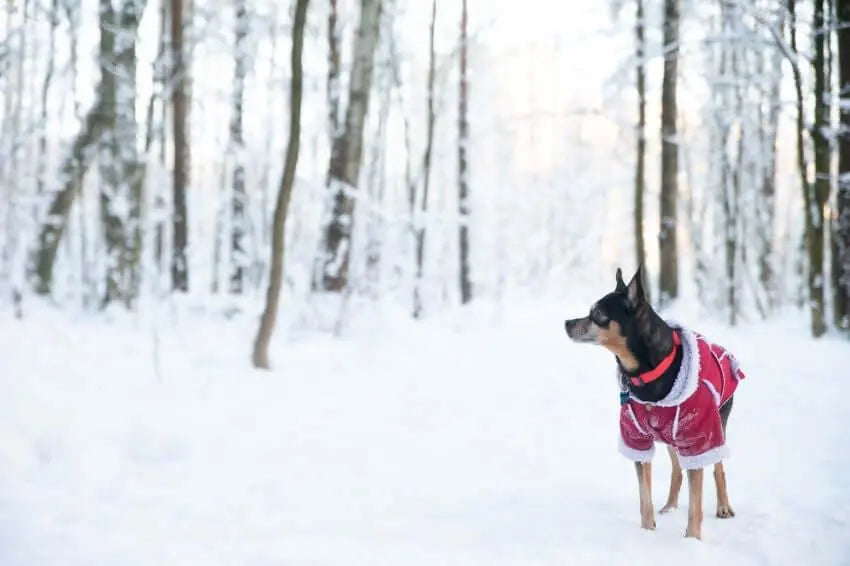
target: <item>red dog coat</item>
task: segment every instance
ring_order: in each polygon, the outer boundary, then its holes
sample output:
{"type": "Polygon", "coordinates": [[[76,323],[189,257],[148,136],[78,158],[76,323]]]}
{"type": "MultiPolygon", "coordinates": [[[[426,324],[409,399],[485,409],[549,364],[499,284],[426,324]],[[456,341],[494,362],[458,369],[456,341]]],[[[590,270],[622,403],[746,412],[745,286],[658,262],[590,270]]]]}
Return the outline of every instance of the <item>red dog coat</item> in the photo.
{"type": "MultiPolygon", "coordinates": [[[[702,335],[670,324],[680,334],[683,351],[682,364],[670,393],[662,400],[655,403],[646,403],[630,395],[628,401],[621,406],[620,419],[620,452],[631,460],[644,462],[652,460],[655,441],[675,446],[682,469],[694,469],[706,467],[719,461],[727,454],[719,409],[733,394],[740,380],[745,377],[735,358],[723,347],[710,343],[702,335]]],[[[623,375],[620,383],[625,383],[623,375]]]]}

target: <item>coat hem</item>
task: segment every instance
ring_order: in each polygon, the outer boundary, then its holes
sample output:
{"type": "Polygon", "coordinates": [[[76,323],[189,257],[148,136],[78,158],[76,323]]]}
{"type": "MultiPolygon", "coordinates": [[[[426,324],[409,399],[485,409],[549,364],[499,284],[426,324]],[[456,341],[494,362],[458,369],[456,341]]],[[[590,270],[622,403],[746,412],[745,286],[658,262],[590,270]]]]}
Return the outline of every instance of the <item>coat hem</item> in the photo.
{"type": "Polygon", "coordinates": [[[619,438],[619,452],[628,459],[637,462],[648,462],[652,461],[655,450],[654,443],[649,450],[637,450],[626,445],[621,435],[619,438]]]}
{"type": "Polygon", "coordinates": [[[688,470],[693,469],[700,469],[717,463],[724,459],[728,454],[728,449],[725,444],[697,455],[691,456],[685,456],[678,453],[678,458],[682,469],[688,470]]]}

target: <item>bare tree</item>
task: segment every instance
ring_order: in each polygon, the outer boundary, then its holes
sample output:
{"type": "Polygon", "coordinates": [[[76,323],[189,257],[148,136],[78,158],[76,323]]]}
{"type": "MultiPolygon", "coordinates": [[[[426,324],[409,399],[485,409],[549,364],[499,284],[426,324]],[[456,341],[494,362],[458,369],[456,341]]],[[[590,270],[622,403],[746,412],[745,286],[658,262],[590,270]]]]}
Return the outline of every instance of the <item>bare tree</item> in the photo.
{"type": "Polygon", "coordinates": [[[46,162],[47,158],[47,138],[48,98],[54,74],[55,66],[56,38],[56,32],[60,19],[58,0],[51,0],[51,5],[49,17],[50,21],[49,49],[47,67],[41,90],[41,101],[40,116],[41,120],[38,147],[37,191],[40,195],[45,189],[46,162]]]}
{"type": "Polygon", "coordinates": [[[420,206],[423,216],[416,227],[416,267],[414,287],[414,298],[413,315],[416,319],[421,316],[423,307],[422,290],[423,267],[425,248],[425,216],[428,210],[429,193],[431,176],[434,130],[436,121],[434,84],[435,80],[435,33],[437,6],[436,0],[432,0],[431,15],[429,34],[429,63],[427,81],[426,142],[423,159],[423,185],[420,206]]]}
{"type": "Polygon", "coordinates": [[[302,88],[302,55],[306,14],[309,0],[296,0],[292,36],[291,63],[292,73],[290,89],[290,127],[283,172],[274,213],[272,246],[270,262],[270,275],[265,306],[255,340],[252,358],[253,364],[256,368],[270,369],[268,347],[276,321],[280,292],[282,287],[284,262],[286,219],[294,183],[299,153],[302,88]]]}
{"type": "Polygon", "coordinates": [[[678,261],[676,232],[677,228],[678,163],[677,114],[677,83],[679,43],[680,0],[665,0],[663,44],[664,52],[664,66],[662,84],[661,130],[662,145],[661,160],[660,226],[659,231],[660,263],[659,304],[664,304],[678,297],[678,261]]]}
{"type": "Polygon", "coordinates": [[[364,123],[368,110],[373,71],[373,60],[380,33],[381,0],[361,0],[360,22],[354,41],[353,56],[346,112],[340,133],[333,140],[328,173],[328,190],[331,201],[330,215],[323,229],[322,253],[318,260],[318,272],[316,276],[321,284],[316,286],[326,291],[340,292],[347,286],[351,249],[351,238],[354,219],[355,201],[353,192],[357,188],[362,161],[364,123]]]}
{"type": "Polygon", "coordinates": [[[812,27],[814,52],[813,57],[814,85],[814,125],[811,133],[814,151],[815,178],[807,212],[811,217],[810,230],[807,244],[809,267],[809,299],[812,335],[818,337],[826,333],[825,297],[824,244],[825,237],[824,216],[824,208],[829,197],[830,185],[830,143],[827,130],[830,124],[829,110],[826,98],[827,94],[825,40],[828,34],[824,24],[824,0],[815,0],[812,27]]]}
{"type": "MultiPolygon", "coordinates": [[[[40,228],[35,256],[35,288],[37,293],[46,294],[50,292],[58,246],[66,227],[69,212],[82,184],[82,180],[93,157],[93,150],[112,123],[112,118],[115,114],[116,92],[115,69],[110,66],[115,63],[113,50],[116,28],[113,9],[110,2],[101,0],[100,11],[100,35],[99,56],[100,80],[96,89],[94,101],[84,118],[81,127],[60,167],[59,178],[62,186],[51,198],[46,216],[40,228]]],[[[144,2],[128,0],[121,7],[121,17],[126,25],[120,27],[124,49],[134,49],[135,34],[144,6],[144,2]],[[125,43],[134,44],[130,48],[125,43]]],[[[107,233],[111,229],[107,223],[107,233]]]]}
{"type": "Polygon", "coordinates": [[[171,94],[173,126],[173,172],[172,176],[173,206],[173,239],[171,265],[172,290],[188,292],[189,278],[187,250],[188,242],[188,213],[186,195],[190,180],[190,159],[189,122],[188,69],[186,48],[184,40],[186,10],[184,4],[187,0],[171,0],[170,22],[171,26],[171,77],[173,90],[171,94]]]}
{"type": "Polygon", "coordinates": [[[833,235],[835,243],[833,269],[833,296],[834,322],[836,327],[845,330],[850,330],[850,0],[836,0],[836,5],[839,70],[840,100],[840,125],[838,141],[839,159],[838,167],[837,214],[833,235]]]}
{"type": "MultiPolygon", "coordinates": [[[[636,0],[635,40],[636,68],[636,87],[638,99],[638,122],[636,126],[636,136],[637,142],[635,172],[634,205],[634,229],[637,266],[645,266],[646,260],[646,250],[643,232],[644,213],[645,177],[646,145],[646,75],[645,68],[646,48],[644,0],[636,0]]],[[[644,288],[649,290],[649,285],[644,288]]]]}
{"type": "Polygon", "coordinates": [[[136,294],[139,280],[138,272],[141,241],[141,184],[138,176],[141,172],[136,150],[137,134],[135,106],[136,98],[136,61],[135,36],[141,16],[142,3],[134,0],[124,0],[117,11],[113,8],[111,0],[100,0],[101,17],[107,22],[101,34],[100,47],[101,57],[106,57],[105,66],[109,70],[103,77],[103,118],[107,124],[99,143],[99,165],[101,181],[100,204],[106,255],[106,281],[103,305],[119,299],[129,306],[136,294]]]}
{"type": "MultiPolygon", "coordinates": [[[[782,77],[781,66],[783,58],[783,51],[777,46],[770,55],[762,54],[762,69],[769,74],[766,96],[767,108],[760,121],[764,124],[764,133],[766,140],[766,165],[763,170],[763,178],[761,186],[761,196],[757,220],[759,225],[758,242],[759,279],[766,294],[766,308],[769,312],[777,303],[776,259],[773,244],[773,232],[776,214],[775,196],[776,192],[778,126],[782,103],[781,91],[782,77]]],[[[782,37],[786,13],[785,8],[779,6],[774,19],[778,37],[782,37]]]]}
{"type": "Polygon", "coordinates": [[[230,147],[234,160],[231,201],[231,263],[230,292],[237,294],[243,293],[245,267],[247,262],[244,240],[247,222],[246,215],[245,169],[243,162],[244,145],[243,132],[243,102],[247,68],[246,40],[248,33],[249,21],[246,0],[235,0],[235,23],[234,68],[232,103],[232,111],[230,125],[230,147]]]}
{"type": "Polygon", "coordinates": [[[459,233],[459,255],[460,289],[461,303],[465,304],[471,301],[473,292],[470,274],[469,217],[469,176],[467,152],[469,143],[468,103],[468,78],[467,73],[468,51],[468,21],[467,0],[462,0],[462,8],[460,28],[460,43],[459,47],[460,57],[458,135],[458,160],[459,204],[458,208],[460,220],[459,233]]]}
{"type": "Polygon", "coordinates": [[[331,144],[340,135],[339,128],[339,117],[340,79],[341,65],[340,44],[338,0],[330,0],[327,33],[328,45],[328,58],[327,97],[329,117],[328,122],[330,130],[330,138],[331,144]]]}

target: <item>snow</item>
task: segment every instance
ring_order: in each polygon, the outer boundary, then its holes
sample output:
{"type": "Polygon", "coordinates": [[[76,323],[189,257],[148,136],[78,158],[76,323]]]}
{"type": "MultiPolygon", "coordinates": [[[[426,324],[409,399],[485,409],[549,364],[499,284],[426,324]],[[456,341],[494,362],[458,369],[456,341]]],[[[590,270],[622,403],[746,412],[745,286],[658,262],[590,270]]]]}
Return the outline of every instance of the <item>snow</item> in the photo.
{"type": "MultiPolygon", "coordinates": [[[[0,317],[0,565],[363,565],[700,564],[840,566],[850,564],[850,438],[846,407],[848,344],[838,338],[808,339],[803,314],[733,329],[688,316],[675,317],[733,351],[746,372],[729,422],[731,455],[725,464],[735,519],[714,519],[714,482],[706,476],[703,542],[685,539],[687,489],[683,490],[680,509],[657,518],[657,532],[640,530],[634,467],[617,452],[618,395],[612,358],[601,348],[567,342],[562,319],[585,312],[587,306],[542,299],[506,302],[499,310],[480,305],[417,323],[385,309],[381,316],[353,324],[342,338],[279,328],[272,352],[273,373],[248,369],[248,353],[255,320],[179,312],[153,325],[142,319],[80,317],[32,309],[23,321],[0,317]]],[[[654,502],[659,510],[667,492],[669,465],[664,450],[655,457],[654,502]]]]}

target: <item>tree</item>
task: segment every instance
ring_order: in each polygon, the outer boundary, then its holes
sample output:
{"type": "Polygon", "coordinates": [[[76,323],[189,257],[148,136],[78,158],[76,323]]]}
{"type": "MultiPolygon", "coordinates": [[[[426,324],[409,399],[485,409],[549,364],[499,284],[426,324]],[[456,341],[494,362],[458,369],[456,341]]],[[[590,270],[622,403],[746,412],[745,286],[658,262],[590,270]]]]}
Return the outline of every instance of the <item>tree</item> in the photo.
{"type": "Polygon", "coordinates": [[[434,131],[436,119],[434,86],[435,78],[435,33],[437,4],[436,0],[432,0],[430,25],[429,30],[429,62],[427,78],[427,98],[426,137],[423,161],[423,183],[420,209],[423,215],[416,227],[416,267],[414,287],[414,297],[413,316],[418,319],[421,315],[423,309],[422,290],[423,267],[425,248],[425,217],[428,207],[432,162],[434,131]]]}
{"type": "MultiPolygon", "coordinates": [[[[762,52],[762,69],[769,74],[766,96],[768,104],[765,114],[760,117],[760,121],[764,126],[764,133],[767,145],[766,165],[763,170],[760,205],[758,217],[759,230],[757,232],[758,241],[759,279],[766,295],[765,313],[775,307],[777,300],[776,261],[772,238],[776,214],[775,196],[776,191],[778,126],[782,102],[781,92],[783,51],[775,45],[772,54],[767,55],[762,52]]],[[[778,37],[782,37],[786,11],[780,6],[774,19],[778,37]]]]}
{"type": "Polygon", "coordinates": [[[299,153],[302,91],[303,87],[302,64],[302,53],[308,0],[296,0],[292,35],[291,62],[292,74],[290,88],[290,113],[289,120],[290,128],[284,164],[284,169],[280,184],[273,219],[273,232],[270,263],[270,273],[265,306],[255,340],[252,358],[253,364],[256,368],[269,369],[268,347],[276,321],[280,294],[283,280],[286,220],[294,183],[299,153]]]}
{"type": "Polygon", "coordinates": [[[840,125],[838,141],[839,159],[838,165],[837,214],[833,235],[835,243],[833,269],[833,302],[835,327],[850,331],[850,0],[836,0],[836,4],[840,95],[840,125]]]}
{"type": "Polygon", "coordinates": [[[814,53],[813,57],[814,85],[814,122],[811,134],[814,150],[815,180],[806,213],[811,216],[810,229],[807,243],[809,268],[808,280],[812,335],[817,338],[826,332],[825,300],[824,243],[825,239],[824,208],[829,197],[830,185],[830,143],[827,130],[830,124],[829,109],[826,98],[827,94],[825,39],[828,35],[824,23],[824,0],[815,0],[812,28],[814,53]]]}
{"type": "Polygon", "coordinates": [[[466,304],[472,300],[472,285],[470,277],[469,222],[469,177],[467,153],[469,140],[468,105],[468,82],[467,71],[468,49],[468,23],[467,0],[462,0],[462,7],[460,31],[460,46],[459,112],[458,123],[458,157],[459,205],[458,209],[460,221],[459,232],[459,255],[460,289],[461,303],[466,304]]]}
{"type": "Polygon", "coordinates": [[[232,111],[230,125],[230,149],[235,161],[232,182],[231,207],[232,218],[231,229],[231,265],[230,292],[237,294],[242,294],[244,283],[244,273],[246,262],[246,252],[244,242],[246,231],[246,212],[245,170],[243,162],[244,145],[243,132],[243,102],[248,60],[245,42],[248,32],[249,23],[246,0],[235,0],[234,80],[232,98],[232,111]]]}
{"type": "MultiPolygon", "coordinates": [[[[35,255],[35,289],[37,293],[48,294],[51,290],[54,266],[59,245],[66,227],[69,213],[82,185],[82,180],[94,156],[93,150],[99,143],[115,117],[118,86],[115,80],[115,69],[110,66],[115,60],[114,46],[116,28],[114,10],[110,2],[101,0],[99,15],[100,38],[99,47],[99,60],[100,79],[95,92],[94,102],[84,117],[82,125],[60,167],[59,177],[61,185],[50,200],[46,217],[40,227],[35,255]]],[[[119,20],[125,64],[130,50],[134,51],[135,36],[144,5],[141,1],[126,0],[120,11],[124,26],[119,20]]],[[[109,234],[112,229],[109,219],[105,219],[107,239],[112,238],[109,234]]],[[[125,132],[120,134],[124,144],[130,135],[125,132]]],[[[127,100],[122,97],[122,104],[126,106],[127,100]]],[[[116,234],[115,241],[124,237],[116,234]]]]}
{"type": "Polygon", "coordinates": [[[644,211],[645,177],[646,145],[646,87],[645,66],[646,50],[644,0],[636,0],[635,42],[636,68],[636,86],[638,101],[638,122],[636,126],[637,147],[636,152],[634,200],[634,228],[637,266],[646,266],[646,249],[643,233],[644,211]]]}
{"type": "Polygon", "coordinates": [[[362,161],[364,123],[368,111],[373,71],[373,60],[380,33],[381,0],[361,0],[360,20],[353,47],[354,59],[352,63],[345,116],[340,133],[333,139],[327,180],[330,203],[330,215],[322,230],[323,234],[322,252],[317,262],[318,271],[315,275],[319,283],[316,287],[332,292],[341,292],[348,283],[348,273],[351,250],[351,237],[354,220],[355,200],[353,193],[357,188],[362,161]]]}
{"type": "Polygon", "coordinates": [[[109,71],[102,77],[103,93],[102,119],[107,123],[99,141],[99,165],[101,181],[100,208],[103,226],[106,257],[106,275],[105,294],[102,300],[103,305],[122,299],[129,307],[137,293],[140,277],[138,272],[141,249],[141,169],[136,152],[137,134],[135,105],[136,101],[136,34],[143,4],[134,0],[124,0],[116,13],[111,0],[100,0],[101,17],[106,23],[100,39],[100,57],[106,57],[105,66],[109,71]]]}
{"type": "Polygon", "coordinates": [[[678,65],[680,4],[679,0],[665,0],[663,44],[664,52],[664,63],[662,85],[661,126],[661,137],[662,141],[661,162],[660,220],[659,235],[660,261],[659,304],[663,305],[678,297],[678,261],[676,232],[677,228],[678,163],[677,114],[677,72],[678,65]]]}
{"type": "Polygon", "coordinates": [[[184,38],[185,25],[184,19],[185,11],[184,0],[171,0],[171,77],[173,90],[171,94],[173,126],[173,168],[172,175],[173,207],[172,213],[173,239],[171,264],[172,290],[184,292],[188,291],[189,279],[187,250],[188,242],[188,213],[186,195],[190,180],[190,159],[189,122],[188,69],[184,38]]]}
{"type": "Polygon", "coordinates": [[[328,124],[330,131],[330,138],[331,144],[340,135],[339,128],[339,102],[340,88],[339,79],[341,68],[340,42],[338,24],[339,17],[338,10],[338,0],[330,0],[327,31],[328,47],[328,74],[326,88],[326,93],[328,105],[328,124]]]}

